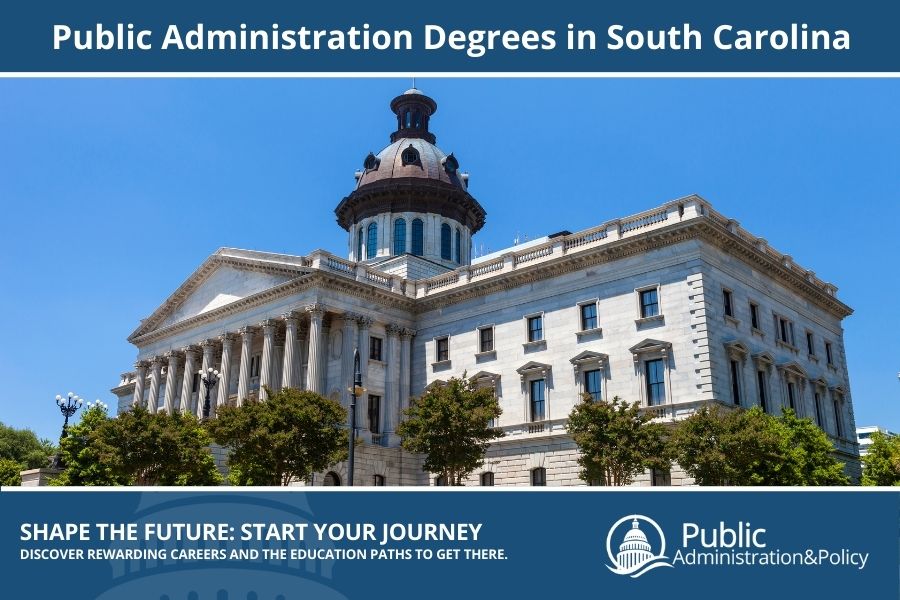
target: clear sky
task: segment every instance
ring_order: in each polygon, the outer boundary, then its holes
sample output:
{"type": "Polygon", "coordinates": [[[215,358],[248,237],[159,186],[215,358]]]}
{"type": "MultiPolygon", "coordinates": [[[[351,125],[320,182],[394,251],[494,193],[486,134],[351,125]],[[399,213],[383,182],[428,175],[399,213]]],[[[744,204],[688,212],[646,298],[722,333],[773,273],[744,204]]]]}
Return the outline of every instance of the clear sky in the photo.
{"type": "MultiPolygon", "coordinates": [[[[319,247],[344,255],[347,235],[336,225],[333,209],[351,187],[365,155],[386,145],[394,122],[387,103],[411,84],[406,79],[143,79],[13,80],[0,80],[0,360],[0,421],[56,439],[62,420],[52,398],[68,391],[113,404],[112,388],[137,355],[125,339],[212,251],[224,246],[303,254],[319,247]]],[[[730,79],[424,79],[417,84],[440,104],[431,126],[445,152],[453,151],[471,175],[470,190],[488,211],[487,226],[474,240],[488,252],[509,246],[517,234],[530,239],[563,229],[575,231],[694,192],[839,288],[839,297],[857,311],[844,325],[857,425],[877,424],[900,430],[899,269],[900,253],[900,80],[730,79]]]]}

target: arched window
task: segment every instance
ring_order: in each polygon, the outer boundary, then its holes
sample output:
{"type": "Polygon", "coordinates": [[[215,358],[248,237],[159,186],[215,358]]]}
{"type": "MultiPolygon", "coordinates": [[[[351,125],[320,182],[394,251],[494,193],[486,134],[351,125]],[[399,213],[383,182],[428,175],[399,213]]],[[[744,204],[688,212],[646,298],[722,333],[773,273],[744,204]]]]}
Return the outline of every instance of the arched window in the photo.
{"type": "Polygon", "coordinates": [[[455,233],[455,260],[457,264],[462,264],[462,254],[461,245],[462,241],[461,236],[461,232],[459,228],[456,228],[455,233]]]}
{"type": "Polygon", "coordinates": [[[412,111],[408,110],[405,113],[405,127],[410,129],[411,125],[411,112],[412,111]]]}
{"type": "Polygon", "coordinates": [[[412,221],[412,243],[411,254],[418,256],[422,256],[424,253],[424,225],[422,220],[417,218],[412,221]]]}
{"type": "Polygon", "coordinates": [[[393,255],[400,255],[406,253],[406,222],[404,218],[395,219],[394,228],[393,251],[393,255]]]}
{"type": "Polygon", "coordinates": [[[326,486],[341,486],[341,478],[336,472],[330,471],[325,475],[323,485],[326,486]]]}
{"type": "Polygon", "coordinates": [[[451,227],[445,223],[441,225],[441,258],[444,260],[451,260],[451,227]]]}
{"type": "Polygon", "coordinates": [[[363,260],[364,231],[362,226],[360,226],[358,232],[357,239],[356,260],[359,261],[363,260]]]}
{"type": "Polygon", "coordinates": [[[377,224],[373,222],[368,225],[367,232],[367,239],[366,248],[367,258],[371,259],[375,257],[377,253],[377,224]]]}
{"type": "Polygon", "coordinates": [[[413,120],[413,126],[416,130],[421,128],[421,116],[420,111],[416,110],[413,113],[412,122],[413,120]]]}
{"type": "Polygon", "coordinates": [[[482,486],[494,486],[494,472],[486,472],[482,474],[480,479],[482,486]]]}
{"type": "Polygon", "coordinates": [[[531,480],[532,486],[546,486],[546,469],[542,467],[539,467],[532,470],[531,475],[531,480]]]}

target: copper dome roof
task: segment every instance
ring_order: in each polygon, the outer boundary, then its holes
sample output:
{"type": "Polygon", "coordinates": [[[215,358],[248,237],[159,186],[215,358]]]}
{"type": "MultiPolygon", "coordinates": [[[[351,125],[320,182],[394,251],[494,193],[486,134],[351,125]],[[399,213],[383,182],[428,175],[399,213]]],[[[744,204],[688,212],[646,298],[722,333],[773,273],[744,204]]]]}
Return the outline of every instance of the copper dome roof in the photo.
{"type": "MultiPolygon", "coordinates": [[[[358,180],[356,189],[381,181],[398,178],[413,178],[435,180],[451,185],[464,191],[467,189],[465,178],[460,174],[455,157],[450,157],[435,145],[422,138],[400,138],[375,155],[376,160],[374,168],[365,168],[358,180]],[[416,151],[411,154],[410,149],[416,151]]],[[[363,167],[370,166],[371,162],[366,161],[363,167]]]]}

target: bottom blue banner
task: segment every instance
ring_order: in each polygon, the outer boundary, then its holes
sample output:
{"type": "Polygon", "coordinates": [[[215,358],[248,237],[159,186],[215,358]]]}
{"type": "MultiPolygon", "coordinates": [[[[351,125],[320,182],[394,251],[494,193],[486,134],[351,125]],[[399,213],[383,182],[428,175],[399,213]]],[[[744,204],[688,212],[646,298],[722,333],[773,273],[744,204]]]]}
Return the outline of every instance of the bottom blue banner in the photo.
{"type": "Polygon", "coordinates": [[[900,493],[889,491],[606,490],[594,488],[576,490],[301,490],[279,491],[214,490],[180,491],[21,489],[0,492],[2,523],[0,570],[7,574],[4,597],[184,600],[258,600],[487,597],[524,598],[575,596],[649,598],[662,594],[700,598],[758,598],[762,593],[781,597],[797,593],[831,599],[875,592],[882,599],[898,596],[900,493]]]}

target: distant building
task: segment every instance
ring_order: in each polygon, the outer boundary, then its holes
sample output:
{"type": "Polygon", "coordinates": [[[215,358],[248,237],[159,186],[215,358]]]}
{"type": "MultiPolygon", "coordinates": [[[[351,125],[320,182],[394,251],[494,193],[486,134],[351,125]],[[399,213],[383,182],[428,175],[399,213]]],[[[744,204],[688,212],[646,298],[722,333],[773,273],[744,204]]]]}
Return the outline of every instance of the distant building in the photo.
{"type": "MultiPolygon", "coordinates": [[[[467,485],[580,485],[577,448],[566,432],[567,416],[584,393],[599,399],[636,401],[659,422],[675,423],[705,406],[760,407],[777,416],[786,406],[815,421],[829,436],[852,478],[860,473],[842,323],[853,311],[837,297],[837,289],[713,208],[706,200],[693,194],[631,216],[608,214],[604,222],[577,233],[562,231],[473,260],[471,237],[485,225],[486,211],[469,191],[469,179],[454,154],[439,150],[429,124],[438,104],[414,88],[391,101],[396,127],[386,149],[362,157],[354,188],[336,206],[337,224],[346,232],[347,256],[316,250],[302,256],[226,248],[216,251],[127,338],[137,349],[137,362],[114,389],[122,412],[136,402],[155,410],[203,412],[203,390],[196,372],[216,367],[222,375],[211,396],[212,408],[265,396],[264,388],[296,387],[318,392],[348,406],[355,348],[360,349],[365,389],[357,417],[362,445],[356,455],[356,485],[438,485],[437,477],[421,472],[422,457],[401,451],[397,426],[410,401],[429,386],[463,374],[496,392],[503,412],[495,424],[504,436],[489,447],[485,465],[468,480],[467,485]]],[[[636,485],[676,485],[693,483],[680,469],[642,474],[636,485]]],[[[346,485],[346,464],[315,476],[314,485],[346,485]]],[[[582,173],[541,172],[495,174],[499,177],[582,177],[582,173]]],[[[284,230],[302,243],[304,223],[297,221],[284,230]]],[[[615,208],[597,201],[589,210],[599,216],[615,208]]],[[[253,200],[277,219],[279,207],[253,200]]],[[[546,199],[547,213],[568,198],[546,199]]],[[[259,239],[280,234],[275,222],[259,239]]],[[[538,224],[543,214],[521,215],[538,224]]],[[[503,210],[522,210],[513,202],[503,210]]]]}
{"type": "Polygon", "coordinates": [[[898,434],[877,426],[866,426],[855,429],[859,446],[859,453],[861,458],[868,453],[869,448],[873,443],[871,438],[873,433],[879,432],[888,437],[896,437],[898,434]]]}

